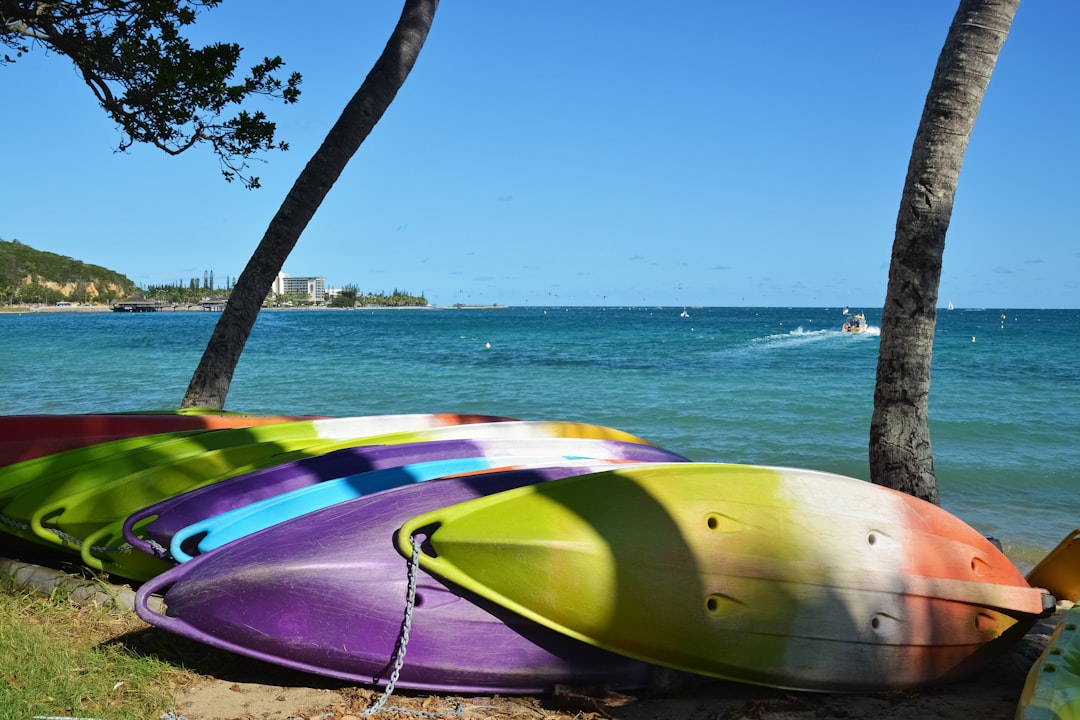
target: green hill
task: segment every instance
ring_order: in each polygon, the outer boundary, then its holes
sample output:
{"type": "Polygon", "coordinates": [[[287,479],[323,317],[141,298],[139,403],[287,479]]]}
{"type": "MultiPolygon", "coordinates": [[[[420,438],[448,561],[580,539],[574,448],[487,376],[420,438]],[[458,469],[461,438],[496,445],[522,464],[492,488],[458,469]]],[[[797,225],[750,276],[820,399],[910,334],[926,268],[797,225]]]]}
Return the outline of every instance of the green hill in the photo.
{"type": "Polygon", "coordinates": [[[0,304],[50,304],[62,300],[80,303],[103,303],[113,300],[126,299],[136,292],[136,285],[124,275],[102,267],[88,264],[54,253],[36,250],[16,240],[8,242],[0,239],[0,304]]]}

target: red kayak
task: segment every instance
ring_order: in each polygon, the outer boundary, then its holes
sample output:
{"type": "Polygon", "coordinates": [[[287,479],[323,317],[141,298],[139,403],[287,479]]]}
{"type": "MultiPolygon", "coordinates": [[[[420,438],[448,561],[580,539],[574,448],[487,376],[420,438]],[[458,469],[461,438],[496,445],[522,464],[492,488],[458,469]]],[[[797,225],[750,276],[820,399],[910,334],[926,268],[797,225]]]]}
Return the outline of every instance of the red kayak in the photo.
{"type": "Polygon", "coordinates": [[[7,465],[63,451],[109,441],[161,433],[247,427],[316,418],[309,416],[247,415],[239,413],[181,412],[164,412],[101,414],[36,414],[0,416],[0,466],[7,465]]]}

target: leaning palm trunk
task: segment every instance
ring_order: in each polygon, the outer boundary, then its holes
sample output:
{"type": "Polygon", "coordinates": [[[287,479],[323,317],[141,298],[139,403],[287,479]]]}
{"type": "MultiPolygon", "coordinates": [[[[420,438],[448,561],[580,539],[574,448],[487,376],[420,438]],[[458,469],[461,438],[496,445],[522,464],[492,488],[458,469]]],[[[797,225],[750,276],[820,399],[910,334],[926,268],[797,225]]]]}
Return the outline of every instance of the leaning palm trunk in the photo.
{"type": "Polygon", "coordinates": [[[235,285],[182,401],[182,407],[223,408],[235,369],[260,309],[277,275],[308,223],[351,158],[389,106],[414,65],[431,27],[438,0],[406,0],[402,15],[382,54],[329,133],[295,182],[235,285]]]}
{"type": "Polygon", "coordinates": [[[881,337],[869,445],[871,481],[938,503],[938,493],[929,433],[928,410],[932,352],[943,251],[964,153],[995,64],[1008,34],[1020,0],[961,0],[937,64],[914,143],[898,216],[881,327],[881,337]]]}

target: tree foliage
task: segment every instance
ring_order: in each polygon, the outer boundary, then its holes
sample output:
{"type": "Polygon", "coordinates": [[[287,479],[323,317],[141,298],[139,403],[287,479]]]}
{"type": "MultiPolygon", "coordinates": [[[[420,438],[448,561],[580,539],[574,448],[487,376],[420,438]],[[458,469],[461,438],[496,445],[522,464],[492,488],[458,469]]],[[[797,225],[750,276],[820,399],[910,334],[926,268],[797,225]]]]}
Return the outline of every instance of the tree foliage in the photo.
{"type": "Polygon", "coordinates": [[[414,295],[407,291],[395,288],[392,292],[388,294],[382,291],[363,294],[358,299],[360,305],[367,306],[402,307],[424,307],[429,304],[424,295],[414,295]]]}
{"type": "Polygon", "coordinates": [[[102,267],[81,262],[70,257],[35,249],[16,240],[9,242],[0,240],[0,304],[28,304],[47,303],[64,300],[82,303],[93,302],[105,302],[129,297],[135,290],[135,284],[124,275],[102,267]]]}
{"type": "Polygon", "coordinates": [[[339,308],[350,308],[359,306],[392,307],[425,307],[429,304],[423,294],[415,295],[406,290],[400,290],[396,288],[388,294],[383,291],[362,293],[356,285],[345,285],[330,301],[329,306],[339,308]]]}
{"type": "Polygon", "coordinates": [[[181,283],[173,284],[149,285],[142,290],[142,295],[148,299],[153,299],[171,303],[180,303],[191,304],[198,303],[211,297],[228,297],[229,291],[228,286],[220,289],[209,288],[204,284],[200,285],[197,278],[192,278],[187,285],[181,283]]]}
{"type": "Polygon", "coordinates": [[[354,285],[345,285],[331,300],[328,306],[338,308],[351,308],[356,306],[358,295],[358,288],[354,285]]]}
{"type": "Polygon", "coordinates": [[[261,111],[250,111],[241,107],[252,96],[264,96],[294,103],[299,97],[300,74],[294,72],[284,81],[275,74],[285,66],[280,57],[265,58],[242,79],[234,79],[242,49],[236,44],[216,43],[195,49],[182,33],[195,22],[199,11],[216,7],[222,0],[74,0],[55,2],[0,0],[0,44],[8,51],[0,57],[0,65],[11,63],[37,47],[69,58],[108,115],[116,122],[123,136],[118,146],[122,152],[136,142],[151,144],[174,156],[205,142],[218,157],[225,180],[238,180],[251,189],[259,186],[259,178],[248,175],[248,161],[260,152],[289,147],[275,138],[276,125],[261,111]]]}

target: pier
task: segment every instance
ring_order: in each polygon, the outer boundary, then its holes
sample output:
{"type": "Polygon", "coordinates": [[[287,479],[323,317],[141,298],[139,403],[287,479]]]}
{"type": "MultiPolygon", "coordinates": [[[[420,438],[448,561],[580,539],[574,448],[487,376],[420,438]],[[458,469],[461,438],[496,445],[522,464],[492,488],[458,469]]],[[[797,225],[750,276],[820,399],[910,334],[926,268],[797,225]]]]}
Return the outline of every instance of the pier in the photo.
{"type": "Polygon", "coordinates": [[[124,301],[115,302],[110,308],[115,312],[155,312],[161,310],[165,304],[161,301],[132,298],[124,301]]]}

